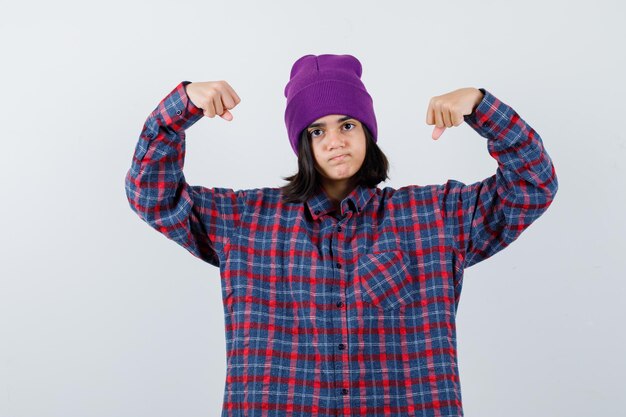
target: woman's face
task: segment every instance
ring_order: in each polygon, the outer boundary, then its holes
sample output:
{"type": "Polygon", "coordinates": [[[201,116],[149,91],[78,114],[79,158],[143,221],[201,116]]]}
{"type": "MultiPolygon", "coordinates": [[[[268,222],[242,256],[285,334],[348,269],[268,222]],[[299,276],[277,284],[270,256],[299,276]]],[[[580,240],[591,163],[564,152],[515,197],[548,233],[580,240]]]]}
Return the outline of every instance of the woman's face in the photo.
{"type": "Polygon", "coordinates": [[[311,142],[311,146],[314,156],[316,169],[326,181],[336,181],[347,180],[359,170],[365,158],[366,148],[366,139],[362,124],[357,120],[348,116],[339,114],[333,114],[318,119],[307,127],[311,142]]]}

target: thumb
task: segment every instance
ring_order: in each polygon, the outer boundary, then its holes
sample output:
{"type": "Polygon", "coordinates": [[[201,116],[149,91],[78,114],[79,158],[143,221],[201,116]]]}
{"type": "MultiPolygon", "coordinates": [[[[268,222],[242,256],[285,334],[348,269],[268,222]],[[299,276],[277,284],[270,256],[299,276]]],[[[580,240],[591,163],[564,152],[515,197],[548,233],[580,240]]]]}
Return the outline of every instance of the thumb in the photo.
{"type": "Polygon", "coordinates": [[[432,138],[435,140],[437,140],[442,134],[445,131],[446,127],[436,127],[433,129],[432,138]]]}
{"type": "Polygon", "coordinates": [[[228,109],[225,109],[223,113],[219,116],[226,120],[231,121],[233,120],[233,116],[228,109]]]}

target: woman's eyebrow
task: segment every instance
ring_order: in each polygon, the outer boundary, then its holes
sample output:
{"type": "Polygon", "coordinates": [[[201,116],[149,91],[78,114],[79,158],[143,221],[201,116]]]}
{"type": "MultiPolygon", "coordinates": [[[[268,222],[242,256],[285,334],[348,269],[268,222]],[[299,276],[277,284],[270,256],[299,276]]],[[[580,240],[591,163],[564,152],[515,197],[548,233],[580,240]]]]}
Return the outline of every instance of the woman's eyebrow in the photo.
{"type": "MultiPolygon", "coordinates": [[[[319,123],[314,123],[309,125],[308,128],[317,127],[322,127],[326,125],[324,122],[317,122],[319,123]]],[[[338,119],[337,118],[337,123],[339,123],[346,120],[353,119],[353,118],[349,116],[345,116],[338,119]]]]}

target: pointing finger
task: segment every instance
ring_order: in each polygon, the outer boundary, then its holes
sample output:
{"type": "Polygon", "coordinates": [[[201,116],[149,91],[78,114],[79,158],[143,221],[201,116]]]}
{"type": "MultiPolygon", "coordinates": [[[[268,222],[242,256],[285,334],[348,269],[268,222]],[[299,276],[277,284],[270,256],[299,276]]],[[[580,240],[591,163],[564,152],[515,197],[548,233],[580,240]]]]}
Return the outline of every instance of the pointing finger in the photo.
{"type": "Polygon", "coordinates": [[[436,127],[433,129],[432,138],[435,140],[437,140],[442,134],[446,128],[447,127],[436,127]]]}

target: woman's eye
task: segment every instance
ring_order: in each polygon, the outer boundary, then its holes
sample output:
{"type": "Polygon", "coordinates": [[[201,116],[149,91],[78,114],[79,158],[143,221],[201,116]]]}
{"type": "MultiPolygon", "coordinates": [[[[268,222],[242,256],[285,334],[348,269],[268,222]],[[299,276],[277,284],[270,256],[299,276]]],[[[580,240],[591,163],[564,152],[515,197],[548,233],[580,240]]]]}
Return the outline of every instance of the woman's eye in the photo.
{"type": "MultiPolygon", "coordinates": [[[[316,129],[309,131],[309,135],[310,134],[312,138],[319,136],[320,135],[315,134],[315,132],[321,132],[321,129],[316,129]]],[[[346,130],[353,130],[356,126],[355,124],[351,123],[348,122],[343,125],[343,127],[348,126],[353,126],[349,129],[346,130]]]]}

